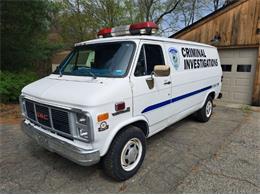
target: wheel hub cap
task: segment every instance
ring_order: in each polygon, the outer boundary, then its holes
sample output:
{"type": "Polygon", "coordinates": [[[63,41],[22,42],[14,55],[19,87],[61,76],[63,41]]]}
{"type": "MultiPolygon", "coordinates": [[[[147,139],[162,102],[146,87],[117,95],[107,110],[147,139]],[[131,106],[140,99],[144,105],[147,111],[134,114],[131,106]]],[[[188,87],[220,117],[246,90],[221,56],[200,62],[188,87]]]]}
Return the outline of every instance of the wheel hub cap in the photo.
{"type": "Polygon", "coordinates": [[[135,148],[132,148],[130,149],[127,157],[128,157],[128,159],[130,162],[131,163],[135,161],[138,154],[138,150],[135,146],[135,148]]]}
{"type": "Polygon", "coordinates": [[[139,162],[141,158],[142,152],[142,145],[140,140],[136,138],[133,138],[127,142],[124,147],[121,154],[121,165],[124,170],[129,171],[133,170],[137,165],[139,162]]]}
{"type": "Polygon", "coordinates": [[[208,118],[211,114],[212,110],[212,104],[209,100],[206,106],[206,115],[208,118]]]}

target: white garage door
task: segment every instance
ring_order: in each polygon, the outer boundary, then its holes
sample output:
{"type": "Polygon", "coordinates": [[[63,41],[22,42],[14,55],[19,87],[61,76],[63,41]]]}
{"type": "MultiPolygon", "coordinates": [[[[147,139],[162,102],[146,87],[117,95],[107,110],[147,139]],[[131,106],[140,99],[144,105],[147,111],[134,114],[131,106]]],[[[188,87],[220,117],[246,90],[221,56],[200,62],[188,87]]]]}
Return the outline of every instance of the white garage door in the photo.
{"type": "Polygon", "coordinates": [[[253,89],[253,85],[255,73],[257,54],[257,49],[220,49],[219,51],[222,68],[224,77],[223,82],[222,90],[223,96],[222,101],[229,102],[245,104],[251,104],[252,98],[253,89]]]}

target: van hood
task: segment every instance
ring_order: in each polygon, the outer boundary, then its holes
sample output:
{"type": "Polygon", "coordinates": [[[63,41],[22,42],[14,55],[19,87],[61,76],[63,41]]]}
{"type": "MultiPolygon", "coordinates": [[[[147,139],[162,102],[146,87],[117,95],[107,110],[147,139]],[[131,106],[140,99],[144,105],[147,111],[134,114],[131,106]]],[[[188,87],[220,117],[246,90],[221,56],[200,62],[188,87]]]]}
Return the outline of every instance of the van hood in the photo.
{"type": "Polygon", "coordinates": [[[128,78],[102,78],[100,77],[95,79],[91,77],[61,76],[57,75],[53,74],[32,83],[24,87],[21,94],[30,99],[37,101],[46,102],[51,104],[62,105],[70,107],[77,107],[79,108],[96,106],[116,101],[121,101],[126,98],[131,98],[131,91],[128,78]]]}

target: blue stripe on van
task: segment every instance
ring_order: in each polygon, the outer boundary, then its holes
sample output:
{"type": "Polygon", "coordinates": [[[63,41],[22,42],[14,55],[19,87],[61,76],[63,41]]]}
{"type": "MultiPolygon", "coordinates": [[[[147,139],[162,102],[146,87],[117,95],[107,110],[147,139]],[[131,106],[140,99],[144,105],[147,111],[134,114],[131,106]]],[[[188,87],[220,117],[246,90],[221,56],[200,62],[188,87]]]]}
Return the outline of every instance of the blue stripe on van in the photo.
{"type": "Polygon", "coordinates": [[[197,94],[207,90],[213,87],[211,86],[210,86],[203,88],[186,94],[179,96],[175,97],[175,98],[164,101],[150,106],[144,109],[142,112],[143,113],[149,112],[149,111],[157,109],[164,106],[178,101],[186,98],[197,94]]]}

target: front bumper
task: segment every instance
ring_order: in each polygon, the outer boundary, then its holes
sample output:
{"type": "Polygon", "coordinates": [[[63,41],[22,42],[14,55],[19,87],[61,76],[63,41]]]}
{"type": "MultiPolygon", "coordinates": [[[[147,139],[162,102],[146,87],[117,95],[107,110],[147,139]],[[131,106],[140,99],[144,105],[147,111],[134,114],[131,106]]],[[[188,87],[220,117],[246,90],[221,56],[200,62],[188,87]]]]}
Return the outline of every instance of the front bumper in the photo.
{"type": "Polygon", "coordinates": [[[100,159],[100,155],[99,151],[95,150],[88,150],[81,148],[80,148],[62,140],[56,138],[43,132],[42,132],[33,126],[22,121],[21,125],[22,129],[28,136],[37,141],[38,144],[44,147],[50,151],[55,152],[68,159],[74,162],[83,166],[89,166],[97,163],[100,159]]]}

